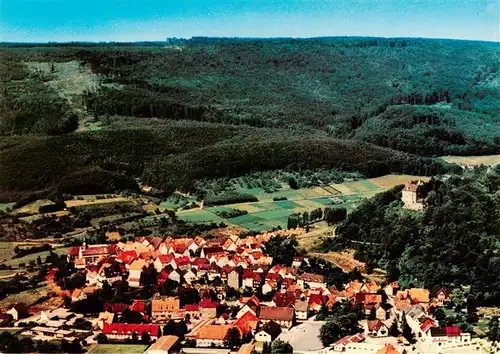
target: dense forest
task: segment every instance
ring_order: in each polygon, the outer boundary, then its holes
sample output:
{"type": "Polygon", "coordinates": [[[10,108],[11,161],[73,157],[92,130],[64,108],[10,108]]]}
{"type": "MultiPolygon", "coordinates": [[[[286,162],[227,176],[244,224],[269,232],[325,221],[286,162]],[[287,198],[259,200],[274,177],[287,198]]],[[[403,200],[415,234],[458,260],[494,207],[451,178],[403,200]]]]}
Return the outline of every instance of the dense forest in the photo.
{"type": "Polygon", "coordinates": [[[400,281],[403,286],[422,285],[429,289],[435,286],[448,286],[471,285],[471,293],[475,295],[478,306],[500,305],[500,259],[498,252],[500,245],[500,167],[491,168],[478,168],[461,176],[453,176],[443,181],[435,179],[424,185],[423,193],[427,195],[424,212],[414,212],[402,208],[401,195],[402,186],[377,195],[361,204],[336,230],[337,238],[330,239],[322,245],[323,250],[355,249],[357,258],[373,266],[379,266],[389,271],[389,276],[400,281]]]}
{"type": "Polygon", "coordinates": [[[446,171],[447,167],[419,157],[434,157],[446,154],[469,155],[500,153],[500,91],[498,87],[500,46],[496,43],[448,40],[363,38],[263,39],[225,39],[196,37],[189,40],[127,44],[112,43],[106,44],[76,43],[39,45],[33,44],[1,44],[0,49],[0,126],[1,200],[11,199],[27,191],[51,189],[61,191],[81,188],[81,176],[96,175],[96,190],[135,189],[131,181],[137,177],[167,192],[177,188],[190,189],[194,180],[206,177],[230,177],[252,172],[285,168],[292,164],[309,168],[336,168],[372,176],[393,172],[432,174],[446,171]],[[72,100],[53,83],[55,78],[65,81],[60,63],[81,62],[81,77],[89,67],[98,84],[72,100]],[[104,131],[88,131],[82,124],[82,117],[93,120],[104,131]],[[60,179],[66,180],[65,186],[55,186],[60,179]]]}
{"type": "Polygon", "coordinates": [[[303,168],[326,167],[349,171],[358,171],[367,176],[376,176],[394,172],[430,175],[456,170],[457,166],[430,159],[391,150],[360,142],[299,134],[295,135],[287,131],[276,129],[261,129],[242,126],[228,126],[209,123],[196,123],[182,121],[163,124],[161,129],[130,129],[110,131],[84,132],[60,136],[44,137],[4,138],[0,147],[0,163],[2,170],[0,177],[0,188],[5,200],[27,192],[41,190],[54,194],[85,192],[101,193],[122,190],[134,191],[137,187],[133,177],[139,177],[147,184],[152,185],[168,194],[177,189],[191,190],[197,180],[209,177],[231,177],[261,170],[270,170],[280,168],[303,168]]]}

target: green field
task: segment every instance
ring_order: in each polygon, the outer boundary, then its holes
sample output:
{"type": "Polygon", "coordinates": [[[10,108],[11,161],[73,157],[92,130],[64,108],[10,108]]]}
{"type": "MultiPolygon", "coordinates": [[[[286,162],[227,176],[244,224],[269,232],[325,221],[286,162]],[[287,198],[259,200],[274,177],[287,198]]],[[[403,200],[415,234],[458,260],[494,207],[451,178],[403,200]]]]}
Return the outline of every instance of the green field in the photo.
{"type": "Polygon", "coordinates": [[[181,220],[192,222],[198,222],[203,223],[214,222],[219,223],[223,220],[217,215],[206,210],[196,209],[191,210],[183,211],[177,213],[177,217],[181,220]]]}
{"type": "Polygon", "coordinates": [[[4,212],[8,209],[12,209],[15,204],[16,203],[0,203],[0,211],[4,211],[4,212]]]}
{"type": "Polygon", "coordinates": [[[96,345],[89,347],[88,354],[142,354],[148,347],[148,345],[137,344],[96,344],[96,345]]]}
{"type": "Polygon", "coordinates": [[[295,190],[285,187],[277,192],[267,193],[259,188],[250,188],[236,187],[239,193],[255,195],[259,200],[258,202],[239,203],[223,206],[208,207],[202,210],[198,209],[178,212],[178,217],[183,220],[197,222],[222,221],[215,213],[235,209],[246,210],[248,214],[224,220],[227,223],[240,226],[250,230],[259,231],[265,231],[277,227],[286,228],[289,215],[297,213],[309,212],[315,209],[329,207],[345,208],[349,211],[354,209],[361,199],[371,196],[385,189],[367,180],[361,180],[334,185],[338,188],[323,188],[319,187],[309,188],[303,188],[295,190]],[[284,197],[288,200],[273,201],[273,198],[284,197]]]}

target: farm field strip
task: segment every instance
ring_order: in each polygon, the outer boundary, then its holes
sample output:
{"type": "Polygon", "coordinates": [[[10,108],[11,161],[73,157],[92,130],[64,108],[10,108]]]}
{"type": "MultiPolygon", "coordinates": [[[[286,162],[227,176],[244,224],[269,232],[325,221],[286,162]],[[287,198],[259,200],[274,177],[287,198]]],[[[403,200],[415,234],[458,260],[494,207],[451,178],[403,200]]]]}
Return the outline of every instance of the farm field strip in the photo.
{"type": "MultiPolygon", "coordinates": [[[[258,202],[239,203],[222,206],[209,207],[202,210],[196,209],[178,212],[179,217],[184,220],[203,222],[218,222],[223,221],[215,213],[219,211],[229,211],[233,209],[246,210],[248,214],[225,220],[229,224],[237,225],[251,230],[262,231],[279,226],[286,228],[289,215],[296,213],[309,212],[317,208],[334,207],[343,207],[350,211],[356,207],[358,202],[365,198],[371,197],[378,193],[411,180],[419,179],[419,176],[401,175],[388,175],[379,178],[351,181],[340,184],[334,184],[324,187],[305,188],[296,190],[289,189],[271,193],[265,193],[258,188],[246,189],[238,188],[240,193],[252,194],[259,198],[258,202]],[[277,197],[290,196],[287,200],[273,201],[277,197]],[[206,213],[214,215],[210,218],[206,213]]],[[[422,176],[423,181],[429,179],[422,176]]]]}
{"type": "Polygon", "coordinates": [[[500,164],[500,155],[489,155],[485,156],[445,156],[439,157],[443,160],[450,163],[454,163],[458,164],[465,165],[477,166],[482,164],[487,165],[493,165],[500,164]]]}

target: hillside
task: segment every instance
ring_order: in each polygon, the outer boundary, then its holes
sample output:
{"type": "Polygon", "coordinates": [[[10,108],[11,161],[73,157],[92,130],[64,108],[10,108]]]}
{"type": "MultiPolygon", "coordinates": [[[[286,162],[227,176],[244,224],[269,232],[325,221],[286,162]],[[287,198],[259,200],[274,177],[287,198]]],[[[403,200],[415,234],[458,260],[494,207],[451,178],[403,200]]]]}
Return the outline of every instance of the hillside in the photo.
{"type": "Polygon", "coordinates": [[[23,139],[7,138],[0,147],[0,163],[2,170],[0,177],[0,187],[7,201],[11,195],[50,188],[52,193],[75,193],[77,189],[85,189],[90,195],[89,184],[100,182],[94,193],[101,193],[133,188],[132,177],[139,177],[146,183],[163,190],[168,194],[178,188],[188,190],[196,180],[206,177],[236,176],[257,171],[277,169],[294,165],[298,168],[313,168],[326,167],[349,171],[359,171],[368,176],[376,176],[394,172],[428,175],[445,172],[455,167],[446,163],[378,147],[367,143],[337,140],[313,135],[296,134],[278,129],[261,129],[242,126],[228,126],[209,123],[196,123],[181,121],[164,124],[154,129],[125,129],[109,131],[83,132],[54,137],[27,137],[23,139]],[[104,181],[105,177],[115,179],[114,183],[104,181]]]}
{"type": "Polygon", "coordinates": [[[294,163],[306,168],[335,168],[360,172],[372,176],[393,172],[433,174],[447,169],[420,158],[444,155],[479,155],[500,153],[500,93],[499,86],[500,46],[495,43],[445,40],[364,38],[246,39],[195,38],[160,43],[117,44],[1,45],[0,50],[0,79],[2,83],[0,114],[0,162],[7,172],[0,175],[0,188],[4,199],[34,190],[53,189],[59,179],[95,175],[101,192],[117,184],[131,186],[131,180],[138,177],[168,192],[176,188],[190,188],[194,180],[206,177],[223,177],[258,171],[284,168],[294,163]]]}

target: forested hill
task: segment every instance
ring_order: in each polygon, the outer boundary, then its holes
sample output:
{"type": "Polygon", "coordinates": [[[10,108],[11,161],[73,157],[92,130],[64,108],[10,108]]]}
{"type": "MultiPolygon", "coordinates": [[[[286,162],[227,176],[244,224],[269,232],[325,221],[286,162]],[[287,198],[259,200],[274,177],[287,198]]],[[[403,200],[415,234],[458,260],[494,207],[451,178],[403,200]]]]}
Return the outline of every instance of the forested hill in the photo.
{"type": "Polygon", "coordinates": [[[472,285],[471,293],[475,295],[478,306],[500,305],[500,213],[499,189],[500,185],[500,166],[494,168],[477,168],[463,176],[454,176],[444,181],[432,180],[424,186],[428,193],[423,213],[402,209],[401,194],[402,186],[392,189],[364,202],[336,229],[336,238],[330,239],[322,246],[324,250],[356,249],[356,258],[369,264],[387,269],[391,278],[400,281],[403,286],[422,285],[428,288],[443,286],[472,285]]]}
{"type": "Polygon", "coordinates": [[[78,160],[111,173],[144,178],[170,189],[173,182],[189,185],[192,179],[205,174],[225,176],[262,169],[282,168],[290,163],[298,163],[309,168],[326,166],[350,169],[376,165],[375,173],[409,171],[431,174],[444,168],[436,168],[434,161],[420,160],[418,156],[433,157],[448,154],[472,155],[500,153],[500,47],[499,43],[420,39],[344,38],[283,39],[227,39],[207,38],[136,44],[103,44],[75,43],[38,45],[0,45],[0,136],[8,137],[1,145],[0,158],[7,173],[0,174],[0,190],[9,192],[17,179],[15,192],[50,187],[56,179],[66,177],[68,171],[81,173],[85,165],[73,166],[78,160]],[[45,159],[52,158],[48,149],[61,146],[66,155],[56,169],[64,174],[54,175],[47,169],[30,168],[29,144],[39,147],[45,159]],[[110,142],[108,160],[94,159],[95,149],[89,143],[102,139],[110,142]],[[173,119],[186,129],[190,126],[188,140],[193,146],[180,143],[183,137],[175,135],[178,129],[171,129],[173,119]],[[175,174],[175,168],[187,164],[194,167],[185,175],[175,174]],[[214,169],[208,168],[204,162],[225,156],[214,169]],[[225,138],[207,141],[215,128],[225,138]],[[166,139],[172,139],[173,147],[183,145],[186,149],[171,151],[166,139]],[[127,139],[133,139],[129,149],[123,152],[119,144],[127,144],[127,139]],[[311,149],[297,151],[304,146],[318,147],[321,157],[311,149]],[[263,155],[275,147],[281,152],[273,156],[263,155]],[[96,127],[105,131],[104,136],[86,129],[96,127]],[[155,141],[139,141],[142,136],[154,137],[155,141]],[[332,160],[332,154],[340,148],[339,158],[332,160]],[[148,153],[140,163],[138,157],[144,150],[148,153]],[[87,78],[86,87],[83,91],[79,82],[87,78]],[[20,145],[19,136],[31,135],[20,145]],[[245,157],[232,165],[231,159],[245,157]],[[259,155],[248,147],[261,149],[259,155]],[[378,145],[385,149],[377,149],[367,143],[378,145]],[[410,154],[396,154],[396,150],[410,154]],[[166,174],[165,168],[174,169],[166,174]]]}
{"type": "Polygon", "coordinates": [[[103,76],[103,82],[121,85],[102,85],[96,92],[89,92],[85,100],[86,106],[98,116],[115,114],[147,118],[188,119],[260,126],[307,126],[325,131],[337,138],[356,138],[409,152],[419,136],[432,141],[417,152],[430,157],[442,152],[468,154],[499,152],[500,126],[498,121],[500,114],[500,43],[426,39],[342,38],[286,39],[221,39],[200,37],[173,43],[110,44],[106,45],[75,44],[2,48],[7,59],[31,61],[62,61],[77,60],[91,65],[94,72],[103,76]],[[390,137],[383,135],[389,124],[393,132],[390,137]],[[402,110],[389,108],[401,104],[408,105],[402,110]],[[422,111],[421,106],[428,106],[432,109],[422,111]],[[366,122],[370,129],[363,129],[366,122]]]}

